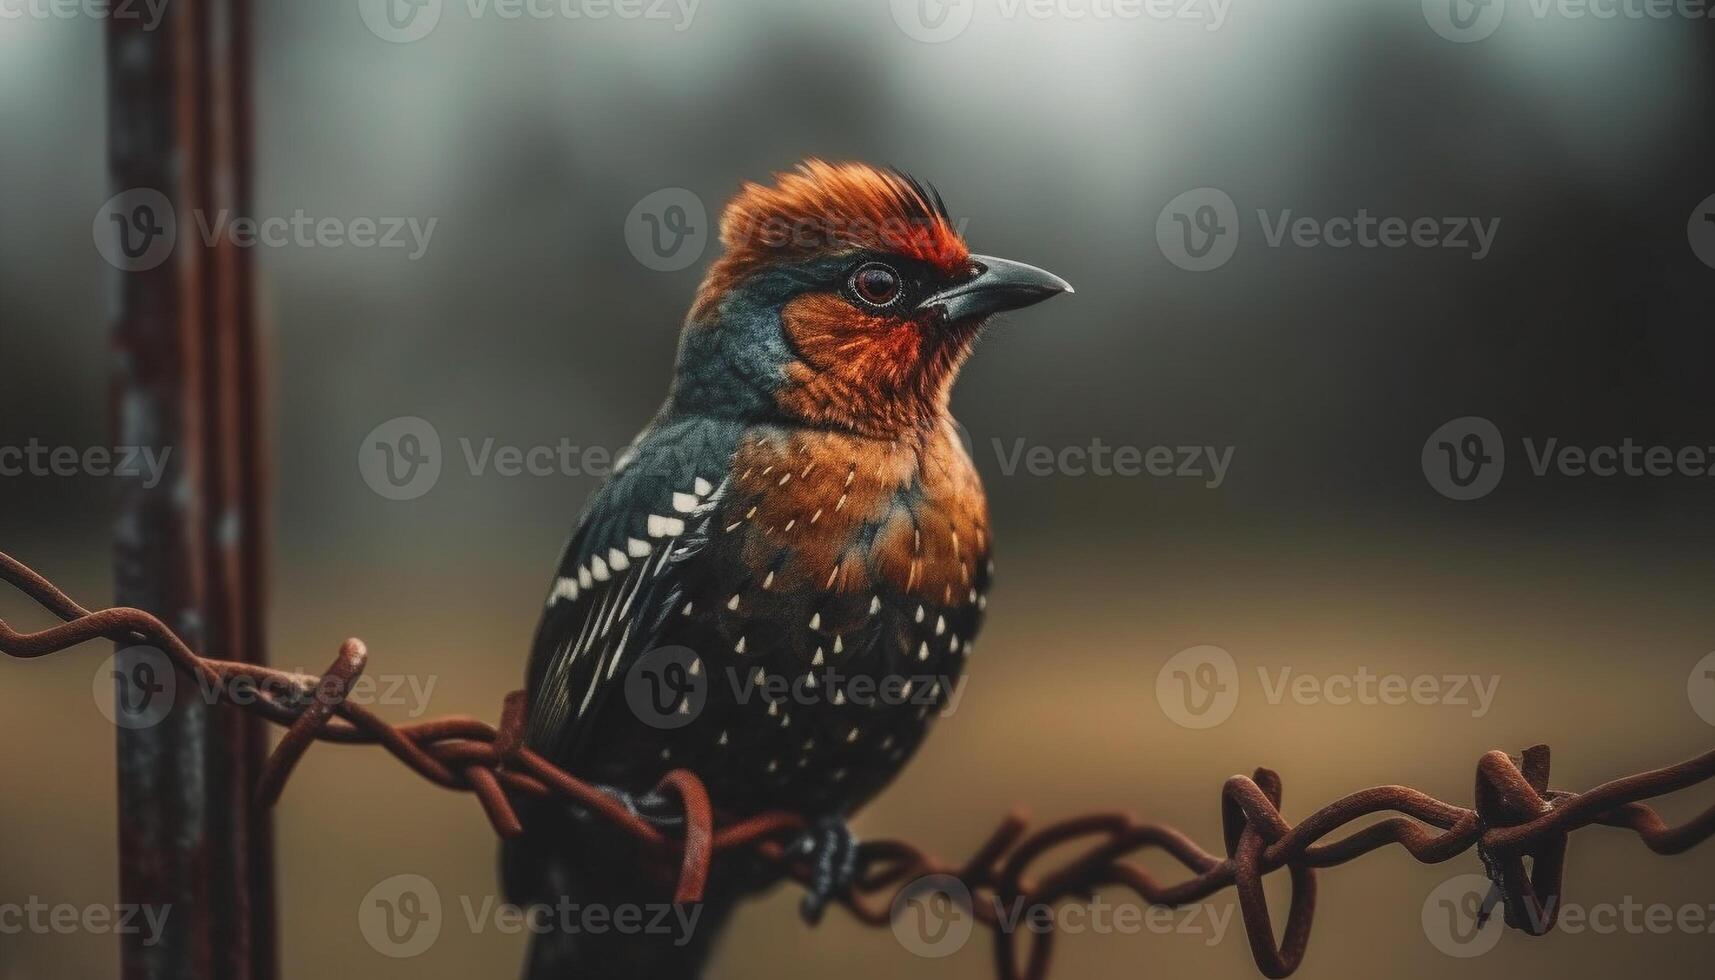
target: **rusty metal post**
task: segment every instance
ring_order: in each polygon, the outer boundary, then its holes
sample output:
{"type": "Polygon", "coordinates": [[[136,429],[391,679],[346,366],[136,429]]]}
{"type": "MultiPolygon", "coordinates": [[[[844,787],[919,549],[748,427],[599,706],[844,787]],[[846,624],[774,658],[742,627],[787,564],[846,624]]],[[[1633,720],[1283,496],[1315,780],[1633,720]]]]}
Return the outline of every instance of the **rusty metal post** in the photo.
{"type": "MultiPolygon", "coordinates": [[[[134,479],[121,484],[115,555],[116,602],[153,612],[209,657],[263,662],[266,485],[258,330],[254,313],[251,256],[228,240],[206,241],[200,229],[214,226],[218,216],[251,214],[250,15],[248,0],[173,0],[158,25],[136,17],[109,17],[107,46],[110,172],[115,193],[135,192],[112,217],[120,267],[114,315],[113,428],[118,445],[171,449],[165,478],[152,487],[134,479]],[[153,247],[166,253],[130,264],[153,247]]],[[[122,902],[172,907],[164,934],[154,946],[122,936],[122,973],[129,980],[270,980],[276,973],[271,822],[251,792],[267,747],[262,719],[202,696],[189,682],[180,682],[165,717],[153,725],[118,731],[120,887],[122,902]]],[[[118,664],[122,677],[146,654],[125,653],[118,664]]]]}

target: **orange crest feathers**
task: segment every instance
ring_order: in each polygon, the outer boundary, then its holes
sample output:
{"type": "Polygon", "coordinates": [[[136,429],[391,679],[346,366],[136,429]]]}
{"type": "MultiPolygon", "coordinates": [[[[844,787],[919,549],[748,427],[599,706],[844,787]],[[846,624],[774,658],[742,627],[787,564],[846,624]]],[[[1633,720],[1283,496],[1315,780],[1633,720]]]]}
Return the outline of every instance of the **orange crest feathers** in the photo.
{"type": "Polygon", "coordinates": [[[969,253],[938,194],[907,175],[858,163],[832,164],[811,158],[790,172],[777,174],[774,187],[747,182],[726,208],[721,218],[721,238],[726,253],[712,266],[700,290],[693,316],[701,317],[710,304],[756,268],[785,259],[842,251],[871,250],[905,256],[950,272],[966,263],[969,253]]]}

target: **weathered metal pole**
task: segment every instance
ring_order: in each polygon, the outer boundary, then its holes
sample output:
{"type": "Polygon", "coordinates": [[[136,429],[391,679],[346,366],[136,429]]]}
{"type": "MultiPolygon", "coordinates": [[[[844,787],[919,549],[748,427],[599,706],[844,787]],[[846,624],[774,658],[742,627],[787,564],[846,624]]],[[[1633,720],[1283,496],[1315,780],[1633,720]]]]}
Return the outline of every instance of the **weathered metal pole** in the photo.
{"type": "MultiPolygon", "coordinates": [[[[116,602],[154,612],[205,656],[262,662],[266,553],[266,515],[260,348],[253,302],[251,255],[228,240],[205,241],[199,229],[217,226],[216,214],[248,215],[251,207],[250,24],[249,0],[173,0],[157,25],[137,16],[108,18],[109,171],[120,202],[110,214],[118,274],[115,317],[114,433],[118,445],[171,449],[165,477],[152,487],[137,479],[121,484],[115,555],[116,602]]],[[[271,825],[266,812],[253,806],[251,789],[267,744],[262,720],[203,697],[188,679],[179,678],[164,718],[119,730],[118,741],[121,901],[171,908],[160,942],[146,946],[139,935],[121,937],[123,976],[131,980],[271,980],[276,971],[271,825]]],[[[150,655],[127,650],[116,672],[125,677],[150,655]]]]}

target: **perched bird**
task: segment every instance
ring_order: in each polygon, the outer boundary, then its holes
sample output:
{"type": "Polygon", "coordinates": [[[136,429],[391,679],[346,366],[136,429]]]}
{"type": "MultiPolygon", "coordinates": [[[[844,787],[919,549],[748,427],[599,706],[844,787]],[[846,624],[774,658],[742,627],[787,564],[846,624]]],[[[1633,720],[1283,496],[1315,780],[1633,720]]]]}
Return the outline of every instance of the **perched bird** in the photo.
{"type": "MultiPolygon", "coordinates": [[[[938,193],[899,171],[810,160],[768,186],[746,184],[720,220],[724,251],[707,272],[685,323],[672,386],[657,415],[617,461],[614,473],[586,509],[557,569],[528,670],[530,747],[652,814],[649,792],[670,769],[689,768],[705,781],[717,810],[731,818],[780,809],[801,814],[817,827],[802,850],[821,873],[805,908],[810,918],[851,879],[856,854],[843,820],[886,786],[912,756],[960,675],[981,621],[990,581],[990,529],[981,484],[949,412],[949,389],[988,318],[1072,290],[1063,279],[1022,263],[969,253],[938,193]]],[[[634,850],[611,831],[539,805],[527,815],[528,835],[506,849],[504,869],[512,899],[521,903],[666,901],[658,885],[641,879],[634,850]]],[[[694,976],[731,902],[757,884],[753,873],[717,867],[696,936],[682,944],[635,936],[551,933],[535,937],[529,977],[694,976]]]]}

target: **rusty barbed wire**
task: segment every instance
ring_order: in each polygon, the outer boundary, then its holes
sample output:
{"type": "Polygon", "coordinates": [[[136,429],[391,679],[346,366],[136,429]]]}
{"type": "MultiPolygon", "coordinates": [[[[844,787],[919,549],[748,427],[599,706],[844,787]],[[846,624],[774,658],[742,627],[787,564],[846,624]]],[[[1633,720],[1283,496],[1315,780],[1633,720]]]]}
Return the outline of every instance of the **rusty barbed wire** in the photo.
{"type": "MultiPolygon", "coordinates": [[[[865,925],[885,926],[916,881],[941,874],[993,902],[971,901],[968,914],[994,931],[997,972],[1005,980],[1039,980],[1048,973],[1053,931],[1028,930],[1023,958],[998,909],[1049,906],[1111,886],[1127,887],[1152,906],[1180,907],[1234,887],[1253,958],[1263,975],[1279,979],[1295,973],[1307,951],[1315,909],[1316,872],[1396,843],[1425,865],[1443,862],[1476,848],[1493,889],[1484,909],[1500,904],[1507,926],[1538,936],[1552,929],[1559,911],[1568,835],[1591,824],[1629,829],[1655,854],[1678,854],[1715,835],[1715,805],[1679,826],[1670,826],[1644,801],[1715,779],[1715,751],[1670,766],[1613,780],[1581,793],[1551,790],[1549,747],[1537,744],[1515,759],[1500,751],[1488,752],[1477,762],[1474,807],[1459,807],[1402,785],[1378,786],[1342,797],[1293,825],[1281,815],[1282,779],[1269,768],[1227,779],[1221,795],[1225,856],[1207,852],[1181,831],[1114,811],[1066,819],[1033,830],[1021,813],[1009,814],[963,866],[946,864],[905,842],[879,841],[862,844],[865,870],[842,904],[865,925]],[[1148,849],[1162,850],[1194,876],[1166,886],[1126,858],[1148,849]],[[1291,883],[1285,927],[1278,942],[1262,880],[1284,867],[1291,883]],[[1032,875],[1035,866],[1049,851],[1080,844],[1086,848],[1064,865],[1032,875]],[[1328,843],[1322,840],[1362,818],[1397,813],[1328,843]]],[[[810,876],[787,846],[807,825],[793,813],[769,813],[720,824],[701,780],[687,769],[665,775],[656,791],[678,800],[684,815],[681,836],[669,836],[601,789],[567,773],[521,743],[526,707],[522,691],[507,696],[498,728],[466,715],[396,726],[345,699],[368,661],[364,643],[349,638],[321,677],[201,657],[153,615],[130,607],[88,611],[31,568],[0,551],[0,577],[62,621],[61,625],[25,634],[0,619],[0,652],[16,658],[39,658],[99,639],[157,644],[185,674],[206,682],[227,701],[286,728],[259,776],[256,793],[263,806],[277,802],[296,764],[315,741],[379,745],[425,779],[444,788],[475,794],[498,835],[515,838],[524,831],[508,794],[558,799],[584,807],[653,848],[672,867],[675,902],[700,902],[715,853],[750,848],[803,882],[810,876]],[[293,699],[264,688],[265,681],[299,692],[293,699]]]]}

